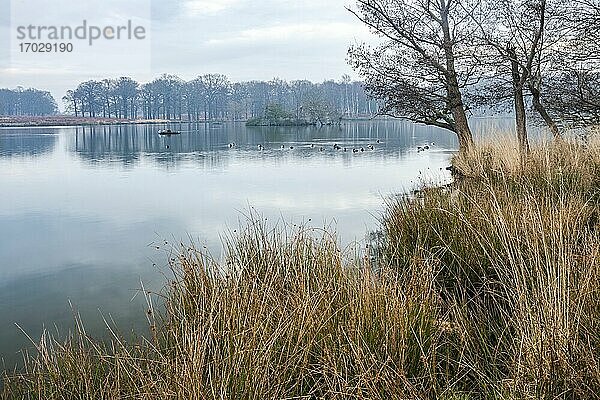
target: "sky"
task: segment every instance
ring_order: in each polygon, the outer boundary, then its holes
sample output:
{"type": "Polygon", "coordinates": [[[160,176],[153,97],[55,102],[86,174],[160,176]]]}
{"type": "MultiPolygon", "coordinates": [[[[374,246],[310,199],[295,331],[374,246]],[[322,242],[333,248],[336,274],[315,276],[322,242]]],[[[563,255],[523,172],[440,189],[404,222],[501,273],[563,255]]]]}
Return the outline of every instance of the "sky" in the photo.
{"type": "MultiPolygon", "coordinates": [[[[164,73],[175,74],[187,80],[206,73],[223,73],[233,81],[269,80],[275,77],[287,80],[306,79],[317,82],[329,79],[339,79],[344,73],[358,79],[346,62],[347,50],[351,44],[371,40],[368,30],[345,8],[354,5],[351,0],[129,0],[0,0],[0,87],[34,87],[51,92],[59,102],[66,91],[84,80],[130,76],[141,82],[145,82],[164,73]],[[74,29],[84,21],[101,29],[126,24],[130,19],[133,26],[142,26],[145,31],[144,40],[97,40],[90,46],[86,40],[75,40],[73,52],[25,53],[19,45],[36,40],[17,38],[18,26],[68,26],[74,29]]],[[[45,36],[42,42],[62,43],[70,40],[50,40],[45,36]]]]}

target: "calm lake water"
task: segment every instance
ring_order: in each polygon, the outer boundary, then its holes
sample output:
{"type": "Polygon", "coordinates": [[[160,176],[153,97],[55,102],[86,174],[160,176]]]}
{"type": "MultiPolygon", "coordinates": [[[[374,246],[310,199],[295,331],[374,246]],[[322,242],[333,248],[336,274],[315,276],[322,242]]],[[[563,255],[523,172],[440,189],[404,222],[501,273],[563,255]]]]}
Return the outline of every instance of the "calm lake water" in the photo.
{"type": "MultiPolygon", "coordinates": [[[[0,354],[9,368],[19,359],[18,350],[29,345],[16,323],[37,340],[43,327],[65,333],[73,324],[71,303],[81,315],[89,332],[101,337],[105,332],[102,315],[115,321],[122,332],[145,328],[144,299],[136,294],[142,280],[146,288],[159,289],[165,281],[160,269],[166,259],[164,252],[156,250],[156,243],[194,240],[208,246],[215,255],[220,251],[220,235],[229,228],[234,229],[250,206],[272,220],[280,218],[293,222],[311,221],[314,226],[333,225],[344,244],[363,239],[367,231],[377,227],[377,218],[383,207],[385,196],[410,190],[423,176],[435,180],[449,179],[444,168],[457,146],[455,138],[448,132],[398,121],[348,123],[341,127],[307,128],[247,128],[242,124],[209,125],[201,124],[173,124],[170,128],[183,131],[182,135],[168,138],[159,137],[156,132],[165,126],[121,126],[0,129],[0,354]],[[417,146],[433,143],[430,150],[417,153],[417,146]],[[347,152],[333,150],[334,143],[349,148],[347,152]],[[355,154],[350,150],[361,147],[367,151],[355,154]],[[258,151],[257,144],[263,144],[266,150],[258,151]]],[[[504,128],[507,123],[500,121],[474,121],[475,127],[504,128]]]]}

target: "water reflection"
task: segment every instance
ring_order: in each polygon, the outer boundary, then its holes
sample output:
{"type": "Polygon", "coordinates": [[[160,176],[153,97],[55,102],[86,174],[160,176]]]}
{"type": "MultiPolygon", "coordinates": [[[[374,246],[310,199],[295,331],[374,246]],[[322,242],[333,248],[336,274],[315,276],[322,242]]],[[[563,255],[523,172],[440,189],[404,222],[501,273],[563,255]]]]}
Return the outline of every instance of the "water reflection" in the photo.
{"type": "Polygon", "coordinates": [[[57,143],[58,139],[58,132],[54,129],[50,129],[20,128],[22,129],[0,130],[0,157],[32,156],[45,154],[51,152],[57,143]]]}
{"type": "Polygon", "coordinates": [[[457,145],[453,135],[441,132],[437,129],[407,123],[378,121],[363,123],[346,123],[341,126],[307,127],[259,127],[247,128],[242,124],[228,124],[224,126],[212,126],[208,124],[170,124],[169,128],[182,132],[181,135],[162,137],[157,134],[158,130],[166,128],[164,125],[80,127],[74,128],[74,134],[68,136],[66,148],[90,164],[103,163],[114,163],[130,166],[140,162],[142,158],[159,165],[174,166],[188,162],[196,163],[205,168],[221,168],[230,161],[231,148],[228,143],[234,143],[238,155],[246,158],[282,157],[281,145],[294,147],[293,157],[316,157],[351,156],[353,148],[368,150],[366,145],[373,144],[376,148],[375,155],[384,156],[411,151],[416,146],[435,139],[441,148],[452,148],[457,145]],[[333,150],[335,143],[347,148],[346,152],[333,150]],[[319,147],[323,147],[324,151],[319,154],[319,147]],[[264,146],[263,150],[259,151],[258,145],[264,146]]]}

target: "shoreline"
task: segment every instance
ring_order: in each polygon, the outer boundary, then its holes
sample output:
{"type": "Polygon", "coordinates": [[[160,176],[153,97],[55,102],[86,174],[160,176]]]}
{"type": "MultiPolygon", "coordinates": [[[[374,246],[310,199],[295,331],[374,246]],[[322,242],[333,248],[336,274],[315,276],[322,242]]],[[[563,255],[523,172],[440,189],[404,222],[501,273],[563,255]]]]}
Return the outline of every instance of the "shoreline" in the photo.
{"type": "MultiPolygon", "coordinates": [[[[0,116],[0,128],[24,128],[47,127],[95,126],[126,125],[155,125],[178,124],[214,124],[237,123],[248,123],[249,120],[240,119],[223,121],[219,120],[201,120],[197,121],[181,120],[153,119],[127,119],[95,117],[79,117],[60,115],[58,116],[0,116]]],[[[263,125],[247,125],[250,127],[298,127],[313,126],[317,124],[267,124],[263,125]]],[[[342,122],[358,122],[371,121],[375,119],[382,120],[396,120],[389,118],[350,118],[348,119],[343,119],[342,122]]],[[[325,126],[332,126],[336,124],[322,124],[325,126]]]]}
{"type": "Polygon", "coordinates": [[[188,121],[154,120],[135,119],[137,120],[106,118],[88,118],[61,116],[59,117],[0,117],[0,128],[20,128],[43,127],[99,126],[120,125],[146,125],[183,124],[199,124],[214,123],[219,121],[188,121]]]}

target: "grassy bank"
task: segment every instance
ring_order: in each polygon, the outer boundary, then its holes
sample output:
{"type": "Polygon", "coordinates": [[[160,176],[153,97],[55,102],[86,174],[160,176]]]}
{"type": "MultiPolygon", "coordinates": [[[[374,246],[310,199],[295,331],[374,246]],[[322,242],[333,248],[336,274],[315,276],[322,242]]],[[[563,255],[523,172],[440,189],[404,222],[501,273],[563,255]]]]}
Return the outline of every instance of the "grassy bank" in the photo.
{"type": "Polygon", "coordinates": [[[509,140],[492,146],[480,145],[471,155],[458,157],[452,162],[463,177],[450,188],[428,188],[414,198],[398,197],[389,202],[382,221],[383,238],[379,248],[342,252],[332,234],[307,227],[270,227],[256,218],[246,229],[227,239],[227,261],[218,263],[194,249],[182,247],[170,261],[175,277],[164,289],[164,309],[149,308],[150,338],[130,341],[116,335],[111,343],[100,343],[86,336],[82,327],[67,342],[57,342],[46,336],[39,344],[39,354],[29,359],[25,372],[5,378],[3,398],[129,398],[133,399],[184,398],[204,399],[339,398],[378,399],[435,398],[446,399],[599,398],[600,387],[600,234],[599,230],[600,144],[586,146],[570,143],[537,146],[527,160],[519,160],[509,140]]]}

